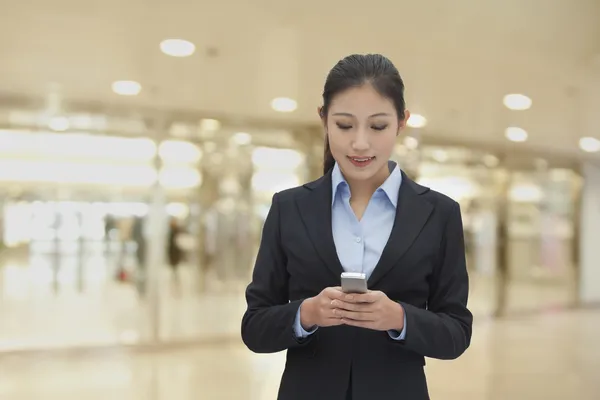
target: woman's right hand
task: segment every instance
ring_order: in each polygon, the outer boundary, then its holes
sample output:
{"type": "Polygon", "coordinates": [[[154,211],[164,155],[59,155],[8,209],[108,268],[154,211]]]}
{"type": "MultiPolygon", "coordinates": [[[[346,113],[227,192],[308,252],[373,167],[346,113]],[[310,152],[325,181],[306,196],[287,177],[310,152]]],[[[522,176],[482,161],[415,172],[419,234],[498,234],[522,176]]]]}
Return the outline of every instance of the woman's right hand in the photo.
{"type": "Polygon", "coordinates": [[[333,300],[337,299],[341,299],[344,294],[341,289],[341,287],[329,287],[322,290],[317,296],[304,300],[301,306],[300,313],[300,321],[302,326],[305,330],[309,330],[316,326],[320,327],[324,327],[340,325],[342,324],[340,317],[335,315],[334,312],[335,307],[332,304],[333,300]]]}

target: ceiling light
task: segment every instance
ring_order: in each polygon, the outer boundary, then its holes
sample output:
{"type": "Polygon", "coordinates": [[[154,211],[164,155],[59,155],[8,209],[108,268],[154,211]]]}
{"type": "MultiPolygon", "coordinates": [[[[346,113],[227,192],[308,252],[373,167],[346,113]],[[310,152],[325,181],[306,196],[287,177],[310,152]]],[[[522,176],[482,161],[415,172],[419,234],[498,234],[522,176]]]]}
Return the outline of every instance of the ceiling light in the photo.
{"type": "Polygon", "coordinates": [[[65,117],[54,117],[52,118],[51,118],[48,124],[49,128],[54,131],[61,132],[67,131],[69,129],[70,125],[69,119],[65,117]]]}
{"type": "Polygon", "coordinates": [[[251,143],[251,135],[247,133],[243,132],[239,132],[232,136],[232,142],[237,145],[244,146],[242,145],[247,145],[251,143]]]}
{"type": "Polygon", "coordinates": [[[141,90],[141,84],[135,81],[129,81],[125,80],[123,81],[117,81],[112,84],[112,90],[117,94],[125,96],[135,96],[139,94],[141,90]]]}
{"type": "Polygon", "coordinates": [[[596,138],[592,137],[584,137],[579,140],[579,145],[582,151],[589,152],[591,153],[600,151],[600,140],[596,138]]]}
{"type": "Polygon", "coordinates": [[[427,123],[427,121],[425,117],[419,114],[411,114],[407,122],[407,126],[414,128],[420,128],[424,127],[427,123]]]}
{"type": "Polygon", "coordinates": [[[219,121],[215,119],[202,119],[200,123],[200,130],[208,132],[212,132],[216,131],[220,129],[221,125],[220,121],[219,121]]]}
{"type": "Polygon", "coordinates": [[[526,110],[530,108],[532,104],[532,100],[528,97],[524,95],[520,94],[509,94],[503,97],[503,101],[504,105],[508,108],[512,110],[526,110]]]}
{"type": "Polygon", "coordinates": [[[176,122],[170,126],[169,131],[169,135],[174,137],[185,138],[189,138],[191,135],[191,127],[184,123],[180,123],[176,122]]]}
{"type": "Polygon", "coordinates": [[[527,133],[524,129],[517,127],[510,127],[505,130],[505,135],[508,140],[515,142],[524,142],[528,139],[528,135],[527,133]]]}
{"type": "Polygon", "coordinates": [[[292,112],[296,110],[297,106],[297,102],[294,100],[289,98],[282,97],[278,98],[272,99],[271,106],[275,111],[282,112],[292,112]]]}
{"type": "Polygon", "coordinates": [[[175,57],[186,57],[190,56],[194,53],[196,48],[193,43],[182,39],[169,39],[163,40],[160,44],[160,48],[163,53],[170,56],[175,57]]]}

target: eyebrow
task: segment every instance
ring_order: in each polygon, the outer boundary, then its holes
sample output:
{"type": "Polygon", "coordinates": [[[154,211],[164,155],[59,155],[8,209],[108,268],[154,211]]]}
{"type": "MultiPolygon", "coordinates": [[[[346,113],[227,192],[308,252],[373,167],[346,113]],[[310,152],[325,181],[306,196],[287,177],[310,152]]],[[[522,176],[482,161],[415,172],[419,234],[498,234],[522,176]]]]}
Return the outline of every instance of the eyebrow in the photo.
{"type": "MultiPolygon", "coordinates": [[[[354,117],[354,115],[350,113],[339,112],[337,113],[331,114],[334,116],[341,116],[354,117]]],[[[369,116],[369,118],[383,116],[389,116],[392,114],[386,113],[377,113],[369,116]]]]}

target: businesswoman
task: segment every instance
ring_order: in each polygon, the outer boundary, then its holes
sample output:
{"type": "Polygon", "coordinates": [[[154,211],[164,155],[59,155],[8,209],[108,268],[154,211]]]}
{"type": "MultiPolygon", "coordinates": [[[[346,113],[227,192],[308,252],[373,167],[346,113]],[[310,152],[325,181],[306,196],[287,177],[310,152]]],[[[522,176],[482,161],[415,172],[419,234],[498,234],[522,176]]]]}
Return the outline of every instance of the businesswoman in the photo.
{"type": "Polygon", "coordinates": [[[367,400],[392,399],[420,400],[429,398],[424,370],[425,358],[456,359],[469,347],[472,329],[472,315],[467,308],[468,284],[460,208],[456,202],[409,179],[390,158],[396,139],[410,116],[405,106],[403,81],[394,65],[382,55],[351,55],[340,61],[330,72],[325,83],[322,107],[318,110],[326,133],[324,175],[316,181],[275,194],[265,222],[252,280],[246,291],[247,308],[242,321],[242,338],[249,349],[258,353],[272,353],[287,350],[287,360],[279,390],[279,399],[367,400]],[[340,274],[345,271],[366,273],[369,291],[363,294],[344,294],[340,287],[340,274]]]}

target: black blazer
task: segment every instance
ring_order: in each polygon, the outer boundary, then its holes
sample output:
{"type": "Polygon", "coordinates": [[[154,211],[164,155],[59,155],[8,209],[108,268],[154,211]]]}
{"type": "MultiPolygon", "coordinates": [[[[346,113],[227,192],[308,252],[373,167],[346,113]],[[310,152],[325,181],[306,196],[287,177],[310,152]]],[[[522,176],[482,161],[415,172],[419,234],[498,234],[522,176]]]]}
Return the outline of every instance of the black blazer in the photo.
{"type": "Polygon", "coordinates": [[[461,216],[458,203],[411,180],[403,173],[394,226],[381,258],[368,281],[369,289],[381,291],[404,307],[407,322],[405,341],[395,341],[385,332],[347,326],[320,328],[307,339],[296,339],[293,328],[297,312],[302,301],[317,294],[326,287],[339,286],[343,269],[337,256],[331,228],[331,171],[316,181],[275,194],[263,228],[262,238],[251,282],[246,291],[247,309],[242,320],[241,331],[243,342],[255,353],[271,353],[287,350],[287,360],[277,398],[284,400],[344,400],[350,387],[353,400],[387,400],[391,399],[420,400],[429,398],[424,370],[425,358],[456,359],[469,347],[472,331],[472,313],[467,309],[468,283],[461,216]]]}

